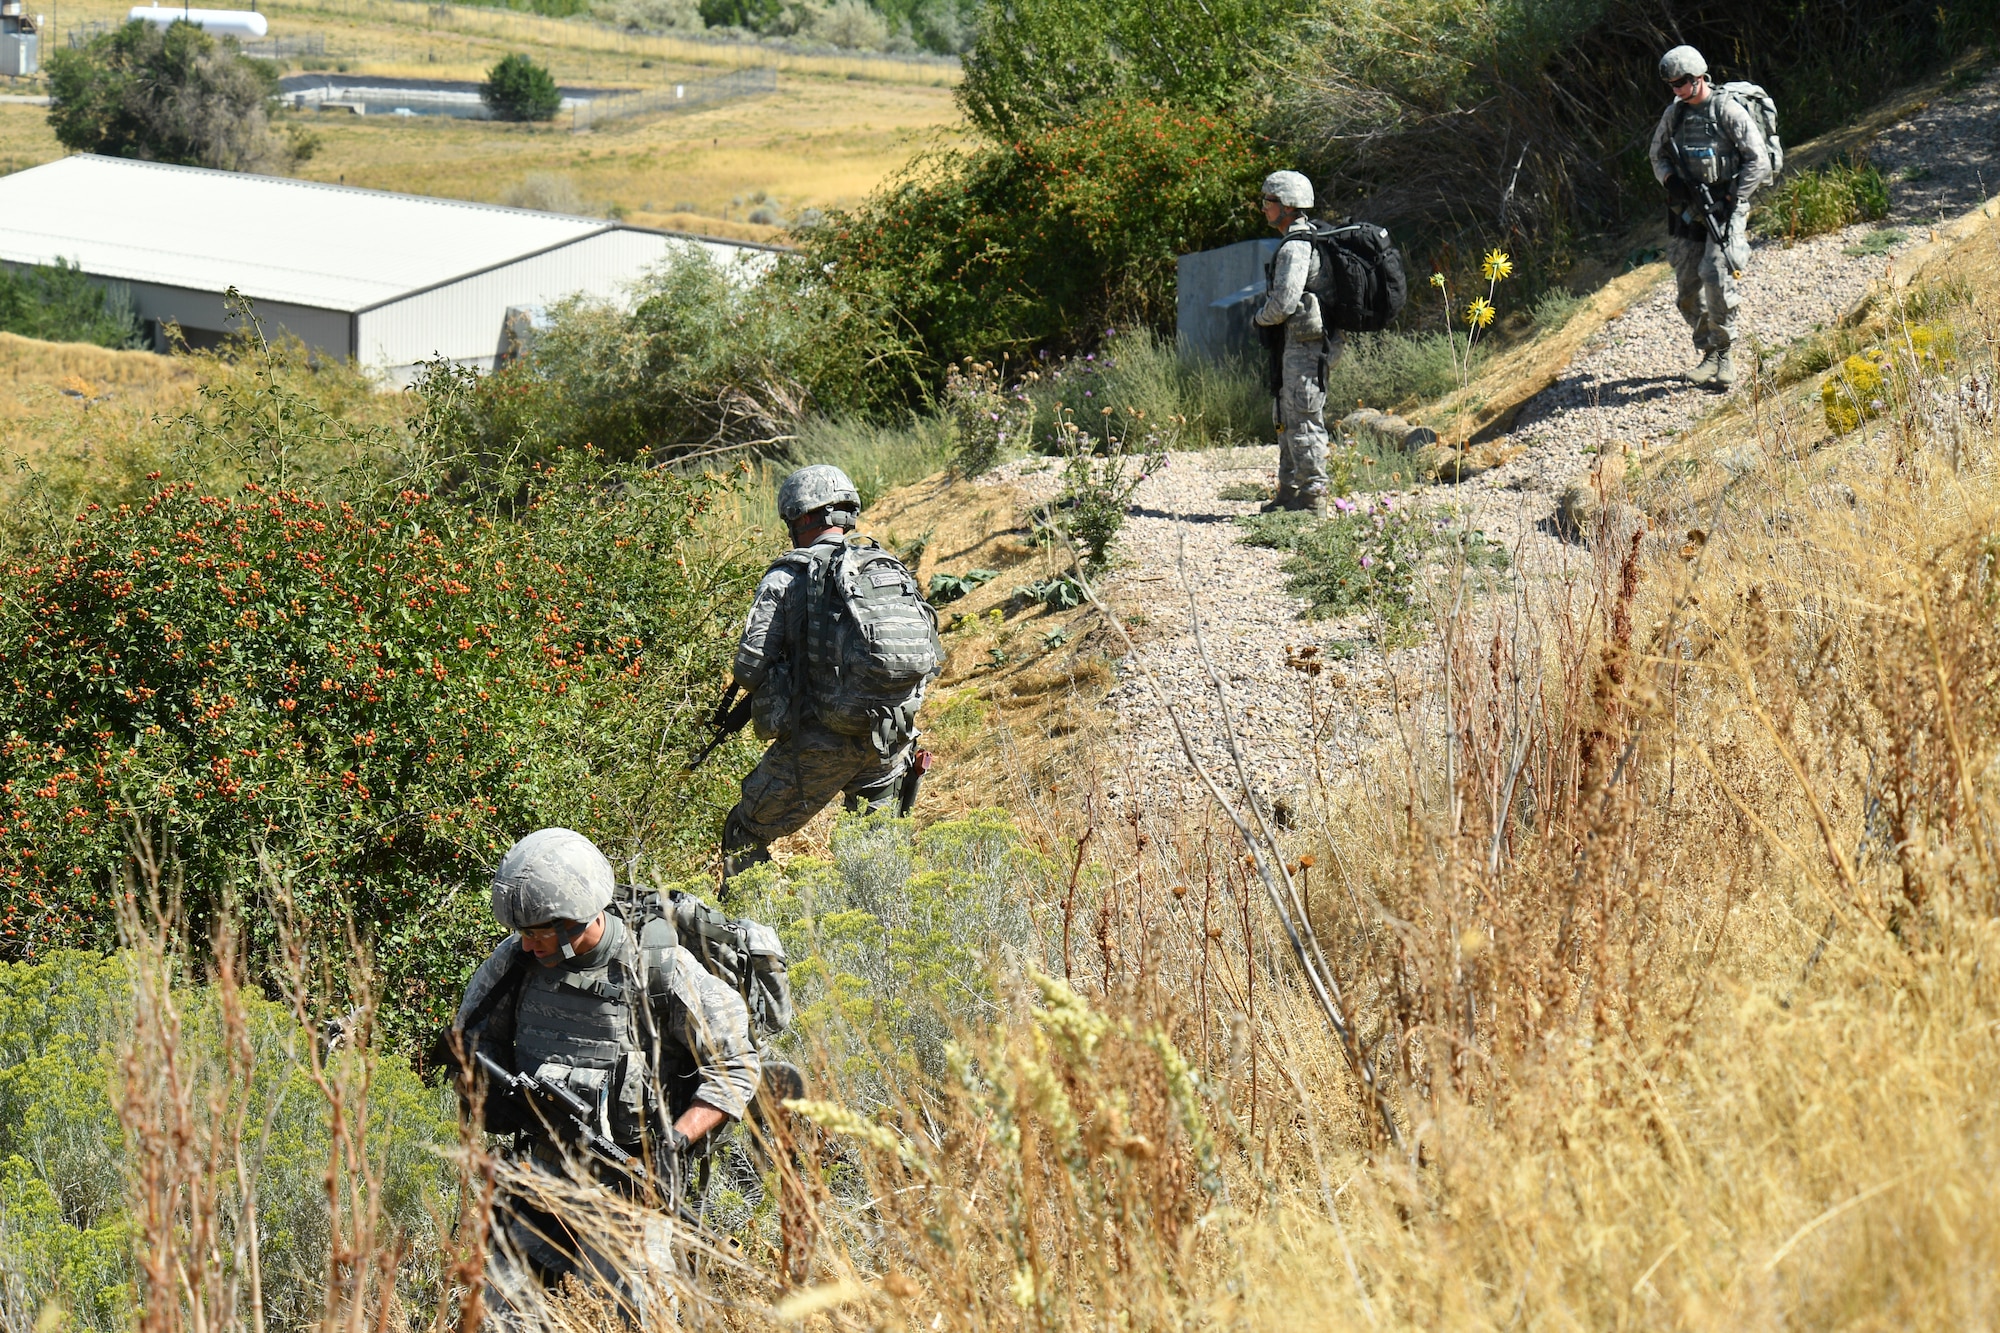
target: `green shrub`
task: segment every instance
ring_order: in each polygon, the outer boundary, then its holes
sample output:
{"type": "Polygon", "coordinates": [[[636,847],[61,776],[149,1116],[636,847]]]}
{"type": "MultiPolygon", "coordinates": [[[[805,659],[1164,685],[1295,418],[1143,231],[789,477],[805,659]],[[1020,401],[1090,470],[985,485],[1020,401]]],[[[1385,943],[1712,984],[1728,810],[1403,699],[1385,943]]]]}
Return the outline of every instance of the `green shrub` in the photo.
{"type": "Polygon", "coordinates": [[[843,291],[866,294],[907,323],[928,366],[926,380],[935,387],[947,363],[1031,359],[1035,351],[1093,346],[1109,326],[1171,327],[1177,255],[1253,235],[1261,221],[1249,208],[1268,163],[1265,149],[1228,118],[1131,100],[1094,107],[1087,116],[973,152],[928,155],[852,213],[836,215],[800,239],[814,272],[827,272],[843,291]]]}
{"type": "Polygon", "coordinates": [[[0,268],[0,331],[48,341],[89,343],[116,348],[138,346],[141,332],[127,292],[122,286],[99,286],[83,273],[79,265],[58,259],[54,265],[0,268]]]}
{"type": "MultiPolygon", "coordinates": [[[[350,917],[377,949],[392,1034],[405,1043],[450,1015],[463,979],[497,933],[484,906],[483,879],[501,850],[528,829],[557,822],[587,831],[617,856],[702,856],[712,832],[702,813],[726,798],[725,764],[685,778],[672,758],[701,742],[701,711],[723,673],[745,596],[764,562],[716,518],[729,492],[719,483],[565,452],[547,464],[483,474],[449,498],[425,489],[330,498],[310,481],[252,483],[229,495],[167,477],[140,503],[88,507],[57,541],[0,563],[0,671],[6,700],[0,759],[0,949],[17,956],[59,946],[110,947],[127,837],[136,822],[179,859],[193,928],[206,928],[260,845],[288,868],[302,912],[333,948],[350,917]]],[[[342,431],[275,386],[244,392],[220,425],[194,422],[189,453],[235,449],[270,459],[276,439],[342,431]]],[[[444,368],[421,384],[430,445],[447,450],[464,373],[444,368]]]]}
{"type": "Polygon", "coordinates": [[[960,476],[975,477],[984,474],[1031,439],[1035,411],[1027,396],[1005,382],[1003,367],[967,358],[963,366],[947,365],[943,397],[943,413],[953,426],[952,464],[960,476]]]}
{"type": "Polygon", "coordinates": [[[875,302],[832,287],[807,265],[787,259],[759,281],[740,281],[695,247],[672,257],[638,284],[630,307],[578,297],[559,303],[533,357],[480,380],[467,400],[467,427],[489,453],[519,447],[540,456],[557,447],[596,446],[614,459],[670,459],[738,448],[787,455],[799,442],[800,425],[811,416],[847,419],[890,404],[908,393],[906,358],[890,317],[875,302]]]}
{"type": "Polygon", "coordinates": [[[1292,553],[1282,566],[1291,592],[1308,600],[1308,615],[1321,619],[1364,609],[1380,618],[1391,641],[1397,639],[1426,612],[1421,603],[1422,571],[1441,549],[1459,548],[1470,566],[1501,571],[1509,566],[1508,552],[1479,532],[1461,533],[1437,510],[1380,498],[1361,501],[1334,499],[1332,515],[1323,522],[1304,512],[1241,516],[1235,521],[1246,530],[1241,542],[1292,553]]]}
{"type": "Polygon", "coordinates": [[[508,121],[548,121],[553,119],[561,104],[561,95],[549,71],[524,54],[508,54],[491,68],[479,91],[482,100],[496,119],[508,121]]]}
{"type": "MultiPolygon", "coordinates": [[[[1327,415],[1332,419],[1363,405],[1383,410],[1438,399],[1460,387],[1459,369],[1454,362],[1451,339],[1443,333],[1387,333],[1350,335],[1343,356],[1329,368],[1327,382],[1327,415]]],[[[1476,374],[1487,353],[1485,347],[1474,344],[1472,374],[1476,374]]]]}
{"type": "Polygon", "coordinates": [[[995,139],[1005,140],[1052,125],[1075,122],[1103,101],[1142,98],[1184,107],[1220,109],[1233,104],[1278,30],[1296,19],[1303,6],[1291,0],[983,0],[976,43],[964,58],[965,76],[957,98],[974,125],[995,139]]]}
{"type": "MultiPolygon", "coordinates": [[[[131,1231],[126,1202],[128,1164],[119,1114],[118,1048],[131,1027],[132,965],[126,958],[57,951],[32,963],[0,964],[0,1283],[11,1279],[35,1306],[52,1300],[78,1325],[107,1333],[128,1328],[133,1305],[131,1231]]],[[[256,1064],[248,1122],[263,1141],[254,1143],[266,1319],[274,1329],[306,1329],[318,1323],[329,1236],[324,1177],[330,1144],[326,1105],[301,1065],[303,1033],[284,1007],[245,994],[247,1030],[256,1064]]],[[[457,1141],[450,1093],[426,1089],[404,1060],[387,1056],[375,1064],[369,1089],[371,1149],[383,1182],[388,1224],[409,1236],[416,1259],[401,1275],[402,1294],[421,1309],[436,1298],[438,1237],[432,1207],[452,1186],[452,1169],[439,1152],[457,1141]]],[[[205,988],[177,992],[182,1021],[182,1074],[209,1081],[224,1058],[216,995],[205,988]]],[[[206,1089],[198,1083],[188,1090],[198,1115],[206,1089]]]]}
{"type": "Polygon", "coordinates": [[[1864,158],[1843,158],[1822,168],[1788,173],[1773,187],[1752,221],[1758,234],[1796,240],[1841,229],[1860,222],[1876,221],[1886,216],[1889,207],[1888,186],[1878,169],[1864,158]]]}
{"type": "Polygon", "coordinates": [[[295,156],[272,134],[265,106],[277,90],[275,65],[243,56],[233,39],[217,40],[195,25],[179,21],[164,27],[137,20],[91,38],[84,46],[51,50],[46,67],[51,99],[48,121],[58,140],[71,151],[242,171],[287,170],[295,156]]]}
{"type": "Polygon", "coordinates": [[[912,834],[908,822],[877,816],[840,820],[828,859],[797,857],[782,871],[761,866],[732,881],[744,911],[775,926],[786,945],[798,1014],[783,1042],[786,1049],[827,1059],[840,1079],[839,1098],[864,1111],[890,1100],[895,1075],[937,1080],[947,1077],[946,1044],[967,1029],[988,1022],[1000,1012],[995,980],[1009,954],[1032,963],[1042,959],[1031,905],[1038,899],[1032,885],[1054,874],[1051,865],[1027,844],[1005,811],[983,808],[912,834]]]}
{"type": "Polygon", "coordinates": [[[1032,428],[1038,448],[1059,453],[1065,421],[1102,445],[1135,433],[1157,447],[1178,450],[1226,447],[1267,440],[1271,434],[1271,397],[1259,362],[1252,356],[1221,361],[1181,353],[1170,340],[1143,328],[1114,332],[1097,351],[1044,363],[1017,386],[1033,408],[1032,428]]]}

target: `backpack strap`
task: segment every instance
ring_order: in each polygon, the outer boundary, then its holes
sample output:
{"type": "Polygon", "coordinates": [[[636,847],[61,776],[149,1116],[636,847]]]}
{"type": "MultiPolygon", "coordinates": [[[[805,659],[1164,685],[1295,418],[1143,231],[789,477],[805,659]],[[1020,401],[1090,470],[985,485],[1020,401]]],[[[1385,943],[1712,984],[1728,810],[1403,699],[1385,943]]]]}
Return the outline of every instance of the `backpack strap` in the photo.
{"type": "Polygon", "coordinates": [[[461,1031],[470,1032],[478,1028],[498,1009],[502,1002],[516,1002],[528,972],[529,956],[525,950],[517,949],[513,961],[504,975],[480,1000],[459,1025],[461,1031]]]}

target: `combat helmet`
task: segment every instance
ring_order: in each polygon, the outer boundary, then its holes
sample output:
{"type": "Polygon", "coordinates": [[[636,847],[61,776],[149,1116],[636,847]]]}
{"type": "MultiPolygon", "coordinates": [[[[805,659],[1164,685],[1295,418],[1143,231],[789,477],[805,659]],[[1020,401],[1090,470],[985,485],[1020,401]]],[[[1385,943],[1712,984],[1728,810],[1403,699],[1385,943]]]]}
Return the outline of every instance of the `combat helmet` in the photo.
{"type": "Polygon", "coordinates": [[[1659,63],[1659,73],[1662,80],[1670,84],[1684,77],[1702,77],[1710,73],[1705,60],[1696,48],[1684,44],[1671,49],[1663,55],[1659,63]]]}
{"type": "Polygon", "coordinates": [[[832,525],[850,528],[857,524],[861,502],[855,485],[844,471],[832,465],[820,464],[800,468],[785,478],[779,490],[778,507],[780,516],[789,526],[805,514],[824,508],[829,508],[828,520],[832,525]]]}
{"type": "MultiPolygon", "coordinates": [[[[540,829],[519,840],[506,854],[494,874],[491,889],[492,910],[501,924],[518,931],[561,920],[587,926],[613,901],[617,877],[607,858],[587,837],[566,828],[554,827],[540,829]]],[[[572,938],[564,937],[563,955],[573,958],[572,938]]]]}
{"type": "Polygon", "coordinates": [[[1284,206],[1302,210],[1311,209],[1314,205],[1314,193],[1312,184],[1304,174],[1289,169],[1270,173],[1263,181],[1262,194],[1284,206]]]}

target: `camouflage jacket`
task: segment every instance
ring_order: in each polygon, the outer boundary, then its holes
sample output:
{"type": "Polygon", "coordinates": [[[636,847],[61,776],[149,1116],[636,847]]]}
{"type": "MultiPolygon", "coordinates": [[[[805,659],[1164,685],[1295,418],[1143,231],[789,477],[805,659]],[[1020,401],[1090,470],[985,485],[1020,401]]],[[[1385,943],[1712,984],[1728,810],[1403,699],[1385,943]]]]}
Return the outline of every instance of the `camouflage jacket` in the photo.
{"type": "Polygon", "coordinates": [[[1663,185],[1680,172],[1673,146],[1678,138],[1684,153],[1713,152],[1729,179],[1723,194],[1742,205],[1771,178],[1770,160],[1762,132],[1749,111],[1736,97],[1716,90],[1700,107],[1685,106],[1677,99],[1665,109],[1651,139],[1650,160],[1657,179],[1663,185]]]}
{"type": "MultiPolygon", "coordinates": [[[[758,1087],[762,1065],[743,1000],[673,939],[671,923],[647,921],[639,937],[614,914],[606,913],[606,937],[590,951],[551,967],[539,966],[510,933],[473,974],[454,1023],[471,1051],[475,1046],[517,1073],[530,1074],[554,1060],[584,1070],[609,1070],[622,1076],[634,1065],[648,1069],[653,1088],[619,1088],[633,1109],[649,1091],[676,1116],[694,1099],[741,1119],[758,1087]],[[645,1048],[648,1027],[660,1042],[657,1060],[645,1048]],[[647,1022],[626,1001],[642,999],[647,1007],[647,1022]],[[643,1057],[629,1065],[622,1059],[630,1051],[643,1057]]],[[[491,1129],[513,1128],[488,1121],[491,1129]]]]}
{"type": "Polygon", "coordinates": [[[1316,339],[1322,336],[1323,327],[1305,330],[1304,307],[1309,283],[1318,275],[1320,260],[1310,240],[1311,226],[1308,220],[1301,218],[1292,223],[1281,240],[1272,262],[1269,286],[1264,303],[1253,316],[1255,323],[1266,326],[1285,324],[1294,339],[1316,339]]]}

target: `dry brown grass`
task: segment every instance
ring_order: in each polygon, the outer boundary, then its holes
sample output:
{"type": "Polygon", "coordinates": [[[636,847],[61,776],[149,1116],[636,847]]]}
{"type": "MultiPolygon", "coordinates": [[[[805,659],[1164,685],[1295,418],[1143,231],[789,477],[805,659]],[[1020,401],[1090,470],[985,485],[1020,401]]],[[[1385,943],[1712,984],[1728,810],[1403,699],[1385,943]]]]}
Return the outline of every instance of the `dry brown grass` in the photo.
{"type": "MultiPolygon", "coordinates": [[[[963,132],[947,70],[931,66],[835,57],[782,56],[745,48],[631,34],[501,9],[453,6],[446,15],[403,0],[324,0],[264,7],[276,35],[325,34],[332,63],[360,74],[476,80],[504,53],[528,50],[564,83],[647,89],[718,75],[741,64],[779,64],[779,87],[774,94],[604,123],[579,135],[560,125],[526,126],[427,117],[399,120],[318,114],[305,118],[324,146],[299,172],[309,179],[492,203],[530,173],[567,174],[590,209],[620,208],[636,224],[758,240],[782,239],[782,229],[747,222],[762,192],[788,221],[807,208],[850,207],[924,148],[958,142],[963,132]]],[[[39,107],[0,104],[0,172],[23,169],[63,155],[39,107]]],[[[64,24],[121,18],[128,6],[84,0],[61,8],[64,24]]]]}

